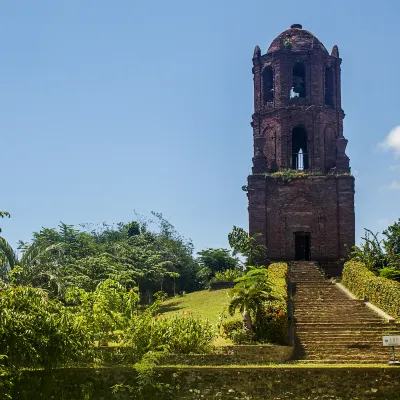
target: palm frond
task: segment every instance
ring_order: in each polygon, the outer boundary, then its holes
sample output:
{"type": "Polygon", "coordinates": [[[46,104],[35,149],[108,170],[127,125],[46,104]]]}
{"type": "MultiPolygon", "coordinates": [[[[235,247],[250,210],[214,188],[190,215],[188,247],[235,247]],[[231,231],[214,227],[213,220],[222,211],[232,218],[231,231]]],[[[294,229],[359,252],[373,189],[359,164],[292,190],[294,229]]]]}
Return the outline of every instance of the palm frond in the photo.
{"type": "Polygon", "coordinates": [[[64,252],[65,247],[65,243],[55,243],[57,244],[52,244],[48,246],[39,245],[33,244],[29,246],[23,254],[21,258],[21,265],[29,265],[40,258],[42,256],[49,253],[54,250],[58,251],[60,253],[64,252]]]}
{"type": "Polygon", "coordinates": [[[16,254],[8,242],[2,237],[0,237],[0,251],[3,252],[6,259],[11,269],[14,268],[15,264],[18,262],[16,254]]]}

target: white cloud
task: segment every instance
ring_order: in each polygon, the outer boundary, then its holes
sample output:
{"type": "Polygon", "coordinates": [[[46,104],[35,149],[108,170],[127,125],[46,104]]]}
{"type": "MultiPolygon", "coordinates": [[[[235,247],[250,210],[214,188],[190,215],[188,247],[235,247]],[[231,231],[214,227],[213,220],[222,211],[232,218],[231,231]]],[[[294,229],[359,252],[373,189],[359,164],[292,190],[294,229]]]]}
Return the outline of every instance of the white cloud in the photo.
{"type": "Polygon", "coordinates": [[[392,150],[395,154],[395,155],[400,156],[400,125],[398,125],[390,131],[388,135],[385,137],[384,141],[379,144],[382,147],[388,150],[392,150]]]}
{"type": "Polygon", "coordinates": [[[394,190],[400,190],[400,182],[398,181],[392,181],[391,185],[390,183],[389,189],[394,190]]]}
{"type": "Polygon", "coordinates": [[[395,171],[399,169],[400,169],[400,165],[393,165],[389,167],[389,171],[395,171]]]}

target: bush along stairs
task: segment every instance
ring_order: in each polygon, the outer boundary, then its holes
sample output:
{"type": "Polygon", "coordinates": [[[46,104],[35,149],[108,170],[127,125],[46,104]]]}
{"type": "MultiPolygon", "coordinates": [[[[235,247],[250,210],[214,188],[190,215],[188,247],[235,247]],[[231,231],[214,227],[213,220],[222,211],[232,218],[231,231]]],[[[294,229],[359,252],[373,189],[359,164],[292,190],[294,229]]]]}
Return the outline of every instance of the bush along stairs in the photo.
{"type": "Polygon", "coordinates": [[[352,299],[332,282],[326,278],[315,262],[298,261],[290,263],[290,278],[292,289],[294,309],[295,333],[295,358],[305,363],[387,363],[391,357],[391,348],[382,346],[382,335],[400,334],[400,325],[395,323],[389,323],[376,313],[367,307],[363,300],[352,299]]]}

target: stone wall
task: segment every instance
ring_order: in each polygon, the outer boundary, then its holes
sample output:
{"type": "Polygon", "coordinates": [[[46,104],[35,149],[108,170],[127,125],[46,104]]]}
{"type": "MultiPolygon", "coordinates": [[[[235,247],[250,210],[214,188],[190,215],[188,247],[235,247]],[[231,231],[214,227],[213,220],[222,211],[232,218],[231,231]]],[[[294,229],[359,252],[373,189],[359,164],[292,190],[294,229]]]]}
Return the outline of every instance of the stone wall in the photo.
{"type": "Polygon", "coordinates": [[[145,380],[138,386],[138,374],[133,368],[109,368],[99,369],[91,368],[54,370],[50,376],[42,371],[25,371],[14,387],[13,400],[51,399],[64,400],[111,400],[140,399],[156,400],[185,399],[192,400],[201,399],[264,400],[320,400],[324,399],[359,400],[395,400],[400,398],[400,369],[393,368],[363,367],[352,368],[341,366],[337,368],[329,367],[318,368],[303,366],[271,366],[273,367],[255,368],[247,367],[239,368],[219,367],[159,368],[154,371],[153,380],[145,380]]]}
{"type": "Polygon", "coordinates": [[[164,356],[161,360],[161,364],[170,365],[229,365],[258,364],[281,363],[288,361],[292,358],[293,352],[293,348],[289,346],[269,345],[236,345],[232,346],[224,346],[217,348],[215,352],[211,354],[187,355],[172,354],[164,356]]]}
{"type": "MultiPolygon", "coordinates": [[[[229,365],[258,364],[283,363],[292,359],[293,351],[293,347],[288,346],[264,344],[258,345],[236,345],[216,347],[213,353],[205,354],[167,354],[163,355],[159,362],[160,365],[229,365]]],[[[135,359],[129,347],[113,347],[103,346],[96,349],[102,364],[106,366],[125,365],[134,363],[135,359]]],[[[79,366],[85,366],[86,360],[81,360],[79,366]]]]}

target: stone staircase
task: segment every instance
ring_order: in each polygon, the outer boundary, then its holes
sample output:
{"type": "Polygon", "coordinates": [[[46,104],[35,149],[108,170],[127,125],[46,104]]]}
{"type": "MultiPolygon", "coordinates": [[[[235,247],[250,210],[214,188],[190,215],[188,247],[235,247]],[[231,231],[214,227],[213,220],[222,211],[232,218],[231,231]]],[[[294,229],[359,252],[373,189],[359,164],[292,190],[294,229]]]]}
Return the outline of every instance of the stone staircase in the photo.
{"type": "Polygon", "coordinates": [[[391,357],[391,348],[382,346],[382,336],[389,334],[400,334],[400,324],[388,323],[365,305],[363,301],[350,299],[346,294],[333,283],[326,278],[316,262],[290,262],[290,279],[292,286],[295,329],[295,351],[296,359],[304,363],[387,363],[391,357]]]}

